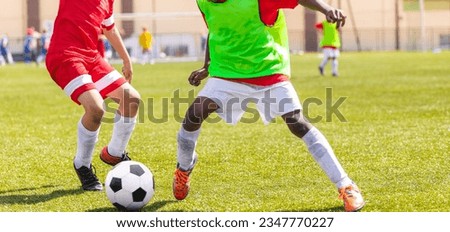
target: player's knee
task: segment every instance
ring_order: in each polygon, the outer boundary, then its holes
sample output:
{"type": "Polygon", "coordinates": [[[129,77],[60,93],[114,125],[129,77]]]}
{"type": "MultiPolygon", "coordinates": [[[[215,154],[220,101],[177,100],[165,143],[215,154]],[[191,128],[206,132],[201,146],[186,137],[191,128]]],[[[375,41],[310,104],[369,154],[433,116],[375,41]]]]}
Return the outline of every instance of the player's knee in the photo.
{"type": "Polygon", "coordinates": [[[310,127],[309,124],[302,122],[294,122],[296,123],[287,124],[291,132],[295,135],[299,137],[303,137],[309,130],[310,127]]]}
{"type": "Polygon", "coordinates": [[[131,106],[129,107],[137,111],[137,109],[138,109],[141,102],[141,98],[140,94],[136,91],[132,94],[131,94],[129,99],[128,100],[128,104],[131,106]]]}
{"type": "Polygon", "coordinates": [[[130,102],[131,102],[139,104],[141,97],[138,91],[131,87],[130,88],[124,89],[123,92],[123,96],[121,97],[122,99],[125,103],[130,102]]]}
{"type": "Polygon", "coordinates": [[[100,124],[102,119],[105,112],[105,111],[102,107],[92,106],[94,107],[89,107],[87,111],[86,110],[86,115],[88,116],[91,121],[97,124],[100,124]]]}
{"type": "Polygon", "coordinates": [[[302,137],[307,133],[312,126],[305,118],[301,113],[301,111],[295,111],[290,113],[283,115],[283,118],[291,132],[292,133],[297,136],[301,138],[302,137]]]}
{"type": "Polygon", "coordinates": [[[202,112],[201,108],[197,107],[190,107],[186,114],[185,121],[186,124],[201,124],[205,118],[205,116],[204,112],[202,112]]]}
{"type": "Polygon", "coordinates": [[[130,92],[129,98],[132,100],[130,101],[137,102],[139,103],[141,99],[141,97],[138,91],[134,89],[131,91],[130,92]]]}
{"type": "Polygon", "coordinates": [[[198,130],[201,126],[202,125],[203,119],[199,118],[192,114],[189,114],[189,111],[187,112],[182,124],[184,129],[190,131],[194,131],[198,130]]]}
{"type": "Polygon", "coordinates": [[[136,90],[132,89],[127,89],[125,93],[126,93],[122,99],[118,99],[118,101],[121,106],[121,109],[125,112],[121,112],[125,115],[128,116],[135,116],[139,108],[139,106],[141,102],[141,97],[139,93],[136,90]]]}

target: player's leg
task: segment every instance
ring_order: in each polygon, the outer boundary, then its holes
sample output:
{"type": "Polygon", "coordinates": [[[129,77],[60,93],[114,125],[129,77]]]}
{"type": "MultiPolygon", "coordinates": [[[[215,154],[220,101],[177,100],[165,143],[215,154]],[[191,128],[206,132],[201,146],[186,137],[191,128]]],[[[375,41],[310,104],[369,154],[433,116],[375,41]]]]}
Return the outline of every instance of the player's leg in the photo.
{"type": "Polygon", "coordinates": [[[6,53],[7,60],[9,64],[14,64],[14,60],[12,54],[8,49],[6,53]]]}
{"type": "Polygon", "coordinates": [[[6,63],[6,62],[2,54],[0,54],[0,66],[4,66],[6,63]]]}
{"type": "Polygon", "coordinates": [[[148,62],[149,58],[148,50],[144,48],[142,51],[141,65],[142,64],[146,64],[148,62]]]}
{"type": "Polygon", "coordinates": [[[255,90],[245,85],[216,78],[210,78],[197,97],[187,110],[184,120],[178,134],[178,150],[177,157],[180,168],[184,170],[188,170],[192,168],[195,157],[195,146],[200,132],[200,128],[204,120],[212,113],[217,111],[218,115],[224,119],[227,123],[236,124],[244,112],[242,104],[242,97],[237,93],[243,93],[252,92],[255,90]]]}
{"type": "Polygon", "coordinates": [[[130,84],[127,82],[125,82],[116,89],[108,94],[106,96],[112,99],[119,104],[118,113],[123,116],[125,117],[134,118],[136,117],[139,109],[139,106],[141,99],[139,92],[130,84]]]}
{"type": "MultiPolygon", "coordinates": [[[[328,177],[336,186],[344,199],[344,204],[347,211],[352,211],[359,210],[365,204],[358,189],[348,177],[338,161],[329,143],[319,130],[309,123],[302,113],[302,106],[295,90],[290,82],[285,82],[273,86],[269,89],[271,98],[270,101],[276,103],[270,105],[270,115],[273,116],[280,115],[286,123],[291,132],[296,136],[304,141],[313,157],[324,171],[328,177]]],[[[267,99],[263,102],[269,102],[267,99]]],[[[265,107],[263,103],[262,110],[265,107]]],[[[262,111],[266,112],[267,110],[262,111]]]]}
{"type": "Polygon", "coordinates": [[[24,57],[24,62],[27,64],[31,62],[31,53],[27,51],[25,51],[23,55],[24,57]]]}
{"type": "Polygon", "coordinates": [[[83,107],[85,112],[78,124],[78,139],[77,152],[74,161],[76,169],[82,166],[89,167],[92,161],[92,153],[94,149],[95,144],[97,141],[100,128],[101,122],[104,112],[102,105],[104,101],[98,91],[93,89],[94,90],[89,90],[83,93],[79,96],[78,100],[83,107]]]}
{"type": "Polygon", "coordinates": [[[324,75],[324,69],[328,62],[329,58],[329,49],[327,48],[323,48],[323,58],[320,64],[319,65],[319,71],[321,75],[324,75]]]}
{"type": "Polygon", "coordinates": [[[215,112],[228,123],[232,124],[236,124],[240,119],[244,113],[246,105],[242,103],[245,97],[255,92],[254,88],[231,81],[210,77],[203,89],[199,92],[198,96],[190,106],[187,111],[181,127],[177,135],[178,148],[177,153],[177,168],[175,172],[173,186],[173,192],[176,199],[183,200],[187,195],[190,188],[189,184],[190,178],[189,176],[197,161],[197,155],[195,150],[202,123],[208,118],[211,113],[215,112]]]}
{"type": "Polygon", "coordinates": [[[97,90],[92,89],[81,94],[78,98],[79,103],[82,105],[85,111],[77,126],[77,149],[74,161],[74,167],[84,190],[94,190],[92,191],[102,190],[102,186],[95,174],[93,173],[92,166],[93,151],[98,138],[101,122],[104,112],[102,106],[103,100],[97,90]]]}
{"type": "Polygon", "coordinates": [[[126,151],[126,148],[129,142],[137,120],[137,115],[141,99],[137,90],[127,82],[126,82],[110,93],[107,96],[119,104],[118,109],[116,112],[114,122],[113,131],[110,142],[102,150],[100,157],[106,164],[114,165],[125,160],[130,160],[126,151]]]}
{"type": "Polygon", "coordinates": [[[74,102],[83,106],[85,113],[81,118],[77,125],[77,147],[75,157],[73,163],[77,174],[84,190],[91,190],[95,191],[102,190],[102,186],[92,169],[92,157],[94,148],[97,141],[101,122],[104,112],[102,105],[104,100],[96,89],[91,77],[86,69],[85,64],[79,57],[68,57],[63,54],[51,54],[46,62],[46,66],[52,78],[74,102]]]}
{"type": "Polygon", "coordinates": [[[96,88],[100,93],[103,98],[110,98],[119,104],[115,117],[112,136],[110,142],[102,150],[100,154],[101,160],[107,164],[114,165],[122,161],[130,159],[125,151],[130,139],[136,123],[136,116],[138,111],[140,100],[140,96],[137,90],[128,83],[123,76],[101,57],[98,57],[93,65],[93,69],[90,72],[96,88]]]}
{"type": "Polygon", "coordinates": [[[330,145],[326,139],[320,131],[307,121],[301,112],[301,110],[295,110],[295,111],[285,114],[282,117],[286,123],[290,131],[296,136],[303,139],[312,155],[322,168],[333,183],[335,183],[338,188],[342,187],[351,183],[351,181],[337,160],[332,149],[330,145]]]}
{"type": "Polygon", "coordinates": [[[177,135],[177,168],[174,174],[173,187],[173,193],[176,199],[181,200],[185,199],[189,192],[190,188],[190,181],[189,177],[197,161],[197,156],[195,149],[201,126],[204,120],[212,113],[218,109],[218,105],[211,99],[203,96],[198,96],[190,106],[187,111],[181,127],[177,135]]]}
{"type": "Polygon", "coordinates": [[[339,73],[338,71],[338,67],[339,63],[338,62],[338,58],[340,54],[339,49],[335,48],[337,49],[333,49],[332,58],[331,56],[332,62],[332,74],[334,77],[338,77],[339,73]]]}
{"type": "Polygon", "coordinates": [[[36,60],[36,61],[38,64],[42,63],[45,58],[45,53],[41,52],[38,56],[36,60]]]}
{"type": "Polygon", "coordinates": [[[178,150],[177,157],[180,168],[186,170],[190,169],[193,163],[195,148],[198,137],[200,132],[200,128],[204,120],[212,113],[218,109],[217,104],[212,100],[206,97],[198,96],[190,106],[187,111],[181,127],[179,131],[177,136],[178,146],[178,150]]]}
{"type": "Polygon", "coordinates": [[[338,189],[340,193],[340,197],[344,199],[344,206],[346,211],[356,211],[361,209],[365,204],[358,188],[348,176],[337,159],[330,145],[324,135],[310,123],[306,119],[303,115],[300,109],[281,115],[290,130],[294,135],[302,139],[305,143],[313,157],[328,177],[335,185],[338,189]]]}
{"type": "Polygon", "coordinates": [[[148,60],[151,65],[155,64],[155,60],[154,55],[152,50],[149,50],[148,55],[148,60]]]}
{"type": "Polygon", "coordinates": [[[332,74],[334,77],[338,77],[338,59],[335,57],[334,57],[330,60],[332,60],[332,74]]]}

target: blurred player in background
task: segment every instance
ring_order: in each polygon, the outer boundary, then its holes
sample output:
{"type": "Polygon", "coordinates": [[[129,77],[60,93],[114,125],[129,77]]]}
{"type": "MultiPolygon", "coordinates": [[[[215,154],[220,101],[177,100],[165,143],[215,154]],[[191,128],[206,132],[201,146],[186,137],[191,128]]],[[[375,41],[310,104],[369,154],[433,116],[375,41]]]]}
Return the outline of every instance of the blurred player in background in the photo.
{"type": "Polygon", "coordinates": [[[54,30],[46,60],[47,68],[52,78],[74,102],[83,106],[84,114],[78,122],[77,150],[73,163],[75,169],[84,190],[98,191],[102,190],[102,186],[92,168],[92,159],[94,148],[98,138],[102,118],[104,114],[103,104],[105,98],[111,98],[119,104],[114,123],[112,137],[108,145],[103,148],[100,154],[101,160],[110,165],[114,165],[124,160],[130,160],[125,150],[135,126],[140,96],[138,92],[130,85],[133,75],[133,71],[130,57],[116,28],[113,15],[113,6],[114,0],[98,0],[82,1],[60,0],[59,10],[54,26],[54,30]],[[117,71],[102,58],[97,49],[98,36],[103,32],[123,61],[122,74],[117,71]]]}
{"type": "Polygon", "coordinates": [[[38,65],[44,61],[48,51],[48,49],[50,42],[50,36],[46,29],[43,29],[40,35],[39,42],[40,52],[38,56],[36,61],[38,65]]]}
{"type": "Polygon", "coordinates": [[[5,60],[3,55],[0,54],[0,66],[4,66],[6,64],[6,60],[5,60]]]}
{"type": "Polygon", "coordinates": [[[37,43],[38,33],[36,32],[34,27],[29,27],[31,28],[27,28],[26,33],[24,40],[24,45],[23,49],[24,61],[27,64],[31,63],[36,61],[37,47],[37,43]]]}
{"type": "Polygon", "coordinates": [[[322,76],[324,75],[324,69],[328,61],[331,60],[332,68],[332,74],[334,77],[338,77],[338,58],[340,54],[339,48],[341,47],[339,32],[336,23],[330,22],[325,20],[320,23],[316,24],[316,28],[322,31],[323,35],[320,44],[323,54],[323,59],[319,66],[319,71],[322,76]]]}
{"type": "Polygon", "coordinates": [[[108,63],[112,59],[113,53],[113,49],[111,45],[111,44],[106,37],[103,37],[103,45],[105,49],[104,54],[104,58],[108,63]]]}
{"type": "Polygon", "coordinates": [[[105,35],[101,34],[100,36],[99,34],[99,38],[97,46],[99,53],[106,62],[109,62],[112,57],[112,49],[111,45],[105,35]]]}
{"type": "Polygon", "coordinates": [[[3,57],[5,62],[6,61],[9,64],[14,64],[14,60],[11,52],[9,48],[9,39],[7,35],[8,34],[3,34],[0,39],[0,55],[1,53],[0,61],[3,57]]]}
{"type": "Polygon", "coordinates": [[[196,0],[209,29],[209,33],[204,66],[200,69],[193,71],[188,79],[190,85],[199,86],[202,80],[211,75],[207,82],[187,111],[185,118],[179,131],[177,137],[178,148],[177,153],[177,167],[174,174],[173,187],[173,193],[176,199],[181,200],[185,199],[190,189],[190,176],[198,158],[195,148],[202,123],[212,112],[217,112],[227,123],[236,124],[240,119],[247,105],[241,104],[253,98],[263,120],[267,124],[277,116],[281,116],[292,133],[303,140],[314,158],[338,190],[340,199],[344,201],[344,210],[349,211],[359,211],[365,203],[358,187],[348,176],[340,164],[327,140],[321,132],[306,120],[302,113],[302,107],[296,92],[289,80],[290,72],[290,62],[286,24],[282,8],[295,8],[298,4],[319,11],[325,15],[327,20],[341,26],[345,24],[345,17],[342,12],[319,0],[196,0]]]}
{"type": "Polygon", "coordinates": [[[147,63],[154,64],[154,60],[153,60],[151,51],[152,47],[152,41],[153,39],[151,34],[146,27],[142,27],[142,32],[139,37],[139,44],[142,50],[142,53],[141,64],[145,64],[147,63]]]}

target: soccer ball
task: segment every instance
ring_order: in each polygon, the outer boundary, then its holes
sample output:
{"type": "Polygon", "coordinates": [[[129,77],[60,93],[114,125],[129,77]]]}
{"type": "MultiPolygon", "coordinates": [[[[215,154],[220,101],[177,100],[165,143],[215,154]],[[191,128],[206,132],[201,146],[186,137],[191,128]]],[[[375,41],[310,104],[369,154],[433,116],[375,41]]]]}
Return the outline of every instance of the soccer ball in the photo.
{"type": "Polygon", "coordinates": [[[106,193],[109,200],[115,207],[121,211],[138,211],[141,209],[150,201],[154,194],[154,178],[152,173],[146,166],[139,162],[135,161],[122,161],[111,169],[108,173],[105,181],[106,193]]]}

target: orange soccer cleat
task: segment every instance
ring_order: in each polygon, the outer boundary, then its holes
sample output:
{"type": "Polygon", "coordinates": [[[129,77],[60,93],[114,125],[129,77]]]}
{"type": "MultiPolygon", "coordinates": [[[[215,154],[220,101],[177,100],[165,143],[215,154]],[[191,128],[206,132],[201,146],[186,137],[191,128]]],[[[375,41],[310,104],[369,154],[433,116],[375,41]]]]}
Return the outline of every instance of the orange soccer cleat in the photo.
{"type": "Polygon", "coordinates": [[[346,212],[354,212],[358,211],[364,207],[365,203],[365,202],[358,187],[353,184],[339,189],[339,199],[343,200],[344,204],[344,208],[346,212]]]}
{"type": "Polygon", "coordinates": [[[197,155],[195,154],[193,165],[189,170],[184,170],[180,168],[178,164],[174,174],[173,185],[173,193],[174,197],[178,200],[182,200],[186,198],[189,192],[190,188],[190,175],[197,161],[197,155]]]}

